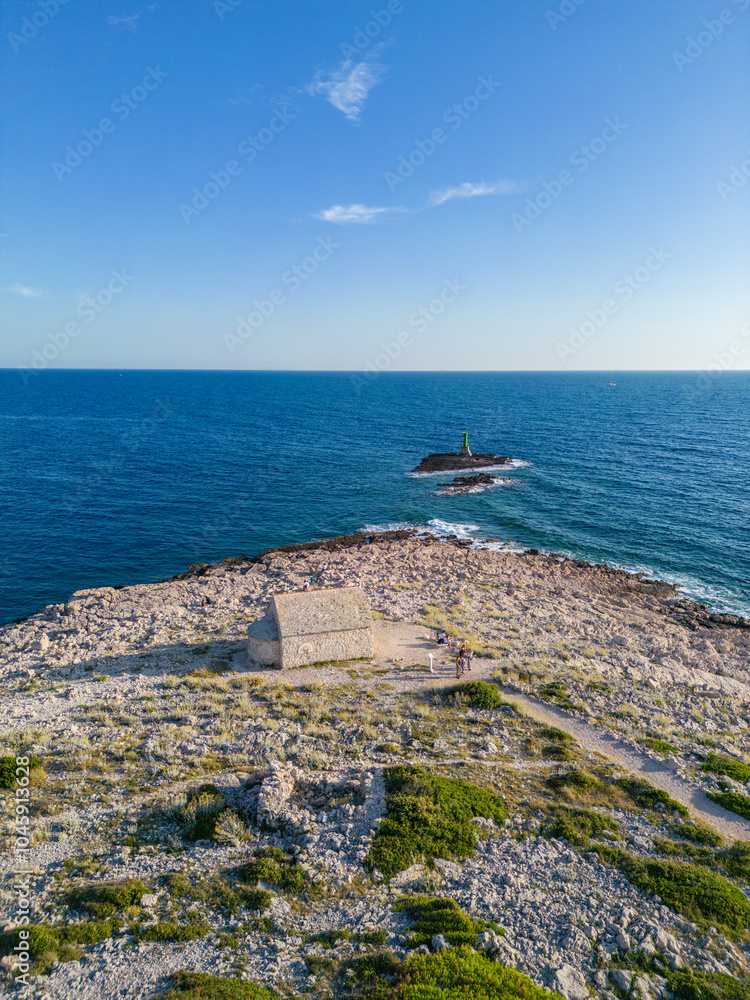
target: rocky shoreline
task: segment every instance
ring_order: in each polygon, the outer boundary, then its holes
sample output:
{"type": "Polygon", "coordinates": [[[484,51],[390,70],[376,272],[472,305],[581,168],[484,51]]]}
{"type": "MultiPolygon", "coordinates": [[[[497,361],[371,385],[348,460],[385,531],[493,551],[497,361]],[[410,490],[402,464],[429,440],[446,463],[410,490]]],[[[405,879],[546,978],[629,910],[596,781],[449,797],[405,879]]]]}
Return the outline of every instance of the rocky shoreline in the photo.
{"type": "MultiPolygon", "coordinates": [[[[32,787],[33,923],[53,929],[30,986],[12,985],[13,954],[3,951],[4,989],[13,995],[55,998],[157,996],[180,968],[258,983],[282,995],[359,996],[361,962],[404,962],[443,943],[414,946],[411,919],[396,900],[411,892],[454,901],[478,930],[474,948],[574,1000],[591,995],[671,1000],[680,969],[744,979],[750,969],[747,934],[720,920],[642,888],[635,861],[697,866],[748,899],[750,867],[718,827],[706,834],[677,803],[628,784],[627,768],[602,739],[588,747],[584,723],[629,748],[658,773],[669,773],[685,795],[750,796],[750,623],[681,598],[673,586],[608,567],[537,552],[508,553],[404,531],[330,539],[199,566],[162,583],[86,590],[0,631],[3,755],[27,754],[39,760],[32,787]],[[377,619],[374,661],[321,665],[282,673],[248,663],[243,631],[249,621],[262,616],[271,593],[298,588],[313,575],[325,586],[361,583],[377,619]],[[498,794],[506,816],[504,824],[476,815],[474,856],[421,857],[385,878],[369,859],[389,811],[388,776],[405,765],[498,794]],[[478,652],[472,676],[548,705],[575,738],[502,701],[477,708],[468,694],[452,693],[454,668],[445,655],[429,673],[430,636],[439,628],[469,642],[478,652]],[[145,887],[94,931],[85,899],[125,882],[145,887]],[[194,822],[200,804],[224,818],[197,836],[194,822]],[[241,881],[248,866],[262,874],[256,886],[241,881]],[[87,944],[61,945],[85,927],[87,944]]],[[[2,941],[11,940],[17,914],[12,888],[16,868],[6,810],[0,850],[2,941]]]]}

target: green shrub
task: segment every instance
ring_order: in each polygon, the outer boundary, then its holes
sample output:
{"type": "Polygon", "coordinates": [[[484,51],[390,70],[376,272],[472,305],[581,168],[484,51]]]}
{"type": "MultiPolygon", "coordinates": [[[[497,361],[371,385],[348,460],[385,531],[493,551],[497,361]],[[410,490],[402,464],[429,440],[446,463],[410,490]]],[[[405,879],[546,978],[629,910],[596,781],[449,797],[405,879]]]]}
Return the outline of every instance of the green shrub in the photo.
{"type": "Polygon", "coordinates": [[[448,693],[453,694],[457,693],[463,695],[472,707],[483,710],[491,710],[504,703],[499,691],[496,685],[481,681],[468,681],[455,686],[449,689],[448,693]]]}
{"type": "Polygon", "coordinates": [[[562,743],[568,743],[574,741],[572,736],[563,731],[553,727],[543,727],[539,730],[538,734],[541,738],[562,743]]]}
{"type": "Polygon", "coordinates": [[[409,928],[411,933],[410,942],[413,947],[430,943],[434,935],[442,934],[452,946],[463,944],[473,945],[479,932],[485,929],[486,923],[473,921],[458,905],[453,899],[442,897],[411,896],[401,898],[395,902],[393,908],[394,912],[406,912],[412,921],[409,928]]]}
{"type": "Polygon", "coordinates": [[[737,781],[744,783],[750,781],[750,765],[719,754],[709,753],[702,766],[703,771],[727,776],[732,778],[737,781]]]}
{"type": "MultiPolygon", "coordinates": [[[[16,787],[17,781],[17,777],[16,773],[17,765],[15,756],[4,756],[0,758],[0,788],[5,789],[12,789],[16,787]]],[[[29,762],[28,767],[29,772],[41,769],[41,762],[39,758],[35,756],[29,756],[29,762]]],[[[20,772],[25,776],[25,764],[20,772]]]]}
{"type": "Polygon", "coordinates": [[[413,955],[397,970],[397,981],[391,996],[396,1000],[478,1000],[562,1000],[560,995],[535,985],[531,979],[514,969],[500,965],[466,946],[431,955],[413,955]]]}
{"type": "Polygon", "coordinates": [[[658,804],[664,805],[664,810],[674,811],[686,818],[690,815],[687,808],[670,797],[667,792],[655,788],[644,780],[629,777],[618,779],[613,783],[625,791],[637,807],[645,809],[655,810],[658,804]]]}
{"type": "Polygon", "coordinates": [[[388,769],[385,774],[388,815],[382,822],[375,836],[368,860],[370,868],[377,868],[388,878],[418,861],[430,863],[437,857],[469,857],[474,853],[477,834],[471,822],[473,817],[480,816],[502,822],[505,816],[504,806],[498,796],[461,780],[440,778],[416,766],[396,766],[388,769]]]}
{"type": "Polygon", "coordinates": [[[203,786],[193,793],[179,816],[183,831],[183,836],[189,840],[210,840],[214,838],[217,823],[221,815],[227,808],[226,801],[211,783],[203,786]]]}
{"type": "Polygon", "coordinates": [[[669,987],[677,1000],[750,1000],[750,978],[738,979],[727,975],[688,969],[681,970],[668,970],[666,974],[669,987]]]}
{"type": "Polygon", "coordinates": [[[211,1000],[278,1000],[275,994],[256,984],[192,971],[181,971],[171,977],[171,988],[168,993],[163,994],[163,1000],[211,1000]]]}
{"type": "Polygon", "coordinates": [[[171,873],[162,880],[173,899],[186,901],[190,900],[209,904],[213,907],[229,914],[234,914],[241,905],[251,910],[263,909],[267,907],[271,898],[271,893],[241,885],[234,881],[230,882],[218,874],[213,874],[206,878],[197,880],[191,880],[181,873],[171,873]]]}
{"type": "Polygon", "coordinates": [[[652,892],[660,896],[668,907],[690,919],[720,925],[732,934],[740,934],[750,926],[750,902],[742,892],[721,876],[704,867],[683,862],[638,858],[622,850],[602,845],[591,845],[602,860],[619,868],[633,884],[645,892],[652,892]]]}
{"type": "Polygon", "coordinates": [[[542,756],[547,759],[564,762],[571,760],[574,756],[566,746],[559,744],[550,744],[542,747],[542,756]]]}
{"type": "Polygon", "coordinates": [[[260,851],[254,859],[241,866],[238,870],[238,877],[245,884],[255,886],[258,882],[262,882],[288,893],[295,894],[301,892],[307,883],[304,869],[278,848],[265,848],[260,851]]]}
{"type": "Polygon", "coordinates": [[[95,944],[112,936],[115,932],[118,926],[116,922],[110,921],[102,922],[88,921],[58,926],[53,929],[61,944],[77,944],[86,945],[95,944]]]}
{"type": "Polygon", "coordinates": [[[728,873],[735,877],[750,881],[750,843],[738,841],[725,851],[721,852],[719,856],[722,864],[728,873]]]}
{"type": "Polygon", "coordinates": [[[211,928],[206,924],[201,923],[185,925],[172,922],[161,922],[150,926],[138,928],[136,934],[138,941],[188,941],[203,937],[210,933],[211,928]]]}
{"type": "Polygon", "coordinates": [[[554,681],[548,683],[541,688],[540,693],[542,697],[552,700],[559,701],[563,701],[567,700],[567,689],[565,685],[562,681],[554,681]]]}
{"type": "Polygon", "coordinates": [[[575,769],[570,771],[550,776],[547,780],[546,784],[554,791],[560,791],[565,788],[572,788],[581,791],[594,791],[600,787],[600,782],[593,776],[580,770],[575,769]]]}
{"type": "Polygon", "coordinates": [[[614,833],[619,832],[621,828],[617,822],[609,817],[592,811],[573,809],[558,810],[554,823],[546,832],[549,837],[564,838],[574,845],[584,847],[588,845],[591,837],[597,837],[606,831],[614,833]]]}
{"type": "Polygon", "coordinates": [[[71,890],[67,896],[68,905],[73,909],[84,909],[90,916],[100,919],[104,919],[133,905],[137,905],[142,895],[149,892],[148,886],[139,879],[130,878],[122,880],[97,883],[71,890]]]}
{"type": "Polygon", "coordinates": [[[676,746],[658,738],[647,738],[638,741],[643,745],[656,752],[666,755],[680,752],[680,748],[676,747],[676,746]]]}
{"type": "Polygon", "coordinates": [[[359,932],[353,935],[353,940],[359,943],[372,945],[376,947],[384,947],[387,937],[387,933],[385,929],[377,929],[379,930],[359,932]]]}
{"type": "Polygon", "coordinates": [[[671,826],[672,833],[675,835],[698,844],[710,847],[717,847],[721,845],[722,841],[722,837],[706,823],[702,821],[692,821],[687,823],[676,823],[671,826]]]}
{"type": "Polygon", "coordinates": [[[750,796],[735,792],[723,792],[717,793],[707,792],[707,797],[724,808],[737,814],[747,819],[750,819],[750,796]]]}

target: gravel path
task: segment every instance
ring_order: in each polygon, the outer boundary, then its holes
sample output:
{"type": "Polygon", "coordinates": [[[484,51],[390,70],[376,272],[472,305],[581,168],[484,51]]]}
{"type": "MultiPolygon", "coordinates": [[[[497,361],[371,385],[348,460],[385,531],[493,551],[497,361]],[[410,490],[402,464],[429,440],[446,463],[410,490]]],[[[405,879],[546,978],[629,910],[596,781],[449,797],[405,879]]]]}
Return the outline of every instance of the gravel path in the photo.
{"type": "Polygon", "coordinates": [[[676,774],[660,762],[639,751],[618,737],[561,709],[524,694],[501,688],[506,699],[517,708],[542,723],[555,726],[572,736],[586,749],[602,755],[633,774],[646,780],[652,785],[666,792],[674,799],[687,807],[695,818],[703,820],[728,840],[750,841],[750,822],[726,810],[709,799],[704,792],[676,774]]]}

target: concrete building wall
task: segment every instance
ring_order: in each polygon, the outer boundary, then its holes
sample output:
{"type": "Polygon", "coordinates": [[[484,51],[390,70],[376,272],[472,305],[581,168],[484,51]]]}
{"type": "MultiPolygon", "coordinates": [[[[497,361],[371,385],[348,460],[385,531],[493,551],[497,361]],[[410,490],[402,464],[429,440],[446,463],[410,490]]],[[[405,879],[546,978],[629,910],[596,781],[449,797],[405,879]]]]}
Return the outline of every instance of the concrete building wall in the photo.
{"type": "Polygon", "coordinates": [[[310,635],[283,637],[280,642],[280,658],[282,670],[328,660],[346,660],[373,656],[374,652],[372,627],[362,629],[322,633],[310,635]]]}

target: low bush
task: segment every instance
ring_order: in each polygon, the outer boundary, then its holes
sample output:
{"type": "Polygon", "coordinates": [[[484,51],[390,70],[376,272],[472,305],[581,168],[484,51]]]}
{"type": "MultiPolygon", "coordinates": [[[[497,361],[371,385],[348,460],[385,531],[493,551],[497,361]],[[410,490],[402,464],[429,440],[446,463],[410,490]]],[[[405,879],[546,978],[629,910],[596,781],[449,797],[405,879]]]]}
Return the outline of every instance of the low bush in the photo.
{"type": "Polygon", "coordinates": [[[669,970],[666,974],[669,988],[675,996],[675,1000],[750,1000],[750,978],[737,979],[724,974],[712,973],[689,969],[681,970],[669,970]]]}
{"type": "Polygon", "coordinates": [[[622,827],[616,821],[605,815],[587,810],[571,809],[562,809],[557,812],[553,824],[545,831],[547,836],[558,838],[564,838],[574,845],[584,847],[589,845],[590,838],[599,836],[605,832],[618,833],[622,827]]]}
{"type": "Polygon", "coordinates": [[[562,743],[569,743],[574,741],[573,737],[567,733],[554,727],[543,727],[539,730],[538,734],[541,738],[562,743]]]}
{"type": "Polygon", "coordinates": [[[135,932],[138,941],[188,941],[203,937],[210,933],[211,929],[208,924],[200,923],[184,925],[171,922],[162,922],[138,928],[135,932]]]}
{"type": "Polygon", "coordinates": [[[230,881],[217,873],[202,879],[194,880],[181,873],[171,873],[163,878],[163,883],[174,901],[190,901],[204,903],[229,915],[234,914],[241,905],[250,910],[265,909],[270,902],[271,893],[252,888],[237,882],[236,877],[230,881]]]}
{"type": "Polygon", "coordinates": [[[512,968],[503,966],[466,946],[430,955],[412,955],[396,971],[396,982],[389,992],[380,994],[398,1000],[507,1000],[562,1000],[561,996],[536,985],[530,978],[512,968]]]}
{"type": "Polygon", "coordinates": [[[638,858],[620,849],[596,844],[591,847],[603,861],[620,869],[632,883],[643,891],[659,895],[667,906],[691,920],[720,925],[732,934],[737,935],[750,928],[750,902],[744,894],[720,875],[702,866],[678,861],[638,858]]]}
{"type": "Polygon", "coordinates": [[[547,780],[546,784],[554,791],[558,792],[566,788],[570,788],[585,792],[593,791],[601,787],[600,782],[593,776],[581,770],[574,769],[563,773],[550,776],[547,780]]]}
{"type": "Polygon", "coordinates": [[[400,898],[393,905],[394,912],[406,912],[412,921],[409,928],[411,947],[417,947],[423,944],[430,944],[434,935],[443,935],[452,947],[461,944],[474,945],[477,936],[487,925],[483,922],[475,922],[463,911],[453,899],[442,897],[413,896],[400,898]]]}
{"type": "MultiPolygon", "coordinates": [[[[82,946],[95,944],[112,936],[118,926],[112,922],[82,922],[53,927],[42,925],[30,925],[28,943],[30,963],[34,971],[42,971],[47,968],[55,961],[65,962],[80,957],[82,946]]],[[[19,940],[18,931],[0,934],[0,956],[12,955],[19,940]]]]}
{"type": "Polygon", "coordinates": [[[179,815],[184,837],[190,841],[203,840],[210,840],[214,838],[217,824],[227,807],[226,801],[212,784],[203,786],[191,795],[186,805],[179,815]]]}
{"type": "Polygon", "coordinates": [[[750,819],[750,796],[735,792],[720,792],[716,793],[708,792],[707,797],[724,808],[741,816],[746,819],[750,819]]]}
{"type": "Polygon", "coordinates": [[[709,753],[702,766],[702,770],[705,772],[728,776],[739,782],[746,783],[750,780],[750,765],[725,756],[713,753],[709,753]]]}
{"type": "Polygon", "coordinates": [[[123,880],[97,883],[73,889],[67,894],[67,903],[73,909],[82,909],[92,917],[99,919],[104,919],[124,910],[129,906],[138,905],[142,895],[149,892],[149,887],[139,879],[128,878],[123,880]]]}
{"type": "Polygon", "coordinates": [[[543,747],[541,752],[543,758],[563,762],[571,760],[574,756],[567,746],[559,744],[550,744],[543,747]]]}
{"type": "Polygon", "coordinates": [[[261,882],[288,893],[297,894],[305,888],[307,881],[304,870],[291,858],[278,848],[264,848],[250,861],[241,866],[237,871],[238,876],[241,882],[247,885],[254,886],[261,882]]]}
{"type": "Polygon", "coordinates": [[[746,881],[750,881],[750,843],[738,841],[726,850],[720,853],[720,860],[727,872],[734,877],[741,878],[746,881]]]}
{"type": "Polygon", "coordinates": [[[719,847],[722,842],[722,836],[705,823],[701,821],[692,821],[687,823],[681,822],[672,824],[671,830],[674,835],[704,846],[711,847],[719,847]]]}
{"type": "Polygon", "coordinates": [[[368,858],[369,868],[377,868],[388,878],[418,861],[429,863],[440,857],[469,857],[474,853],[477,835],[471,819],[480,816],[502,822],[506,816],[503,804],[496,795],[461,780],[440,778],[417,766],[396,766],[388,769],[385,774],[387,808],[388,814],[377,831],[368,858]]]}
{"type": "Polygon", "coordinates": [[[680,752],[680,748],[668,742],[658,738],[646,738],[638,741],[643,745],[656,752],[661,754],[668,755],[680,752]]]}
{"type": "MultiPolygon", "coordinates": [[[[26,776],[26,764],[20,768],[20,775],[15,774],[18,768],[16,756],[4,756],[0,758],[0,789],[11,789],[16,787],[18,776],[26,776]]],[[[40,770],[41,766],[41,761],[37,756],[27,756],[29,761],[28,768],[29,772],[29,778],[32,779],[31,772],[40,770]]]]}
{"type": "Polygon", "coordinates": [[[481,681],[468,681],[455,686],[448,690],[447,694],[459,694],[465,697],[473,708],[484,710],[491,710],[505,703],[496,685],[481,681]]]}
{"type": "Polygon", "coordinates": [[[277,994],[269,991],[257,984],[193,971],[181,971],[171,977],[171,989],[163,995],[163,1000],[214,1000],[277,1000],[277,994]]]}
{"type": "Polygon", "coordinates": [[[626,793],[637,807],[645,809],[656,810],[658,805],[663,806],[663,811],[670,810],[686,818],[690,815],[685,806],[671,798],[666,791],[657,789],[642,779],[628,777],[617,779],[614,783],[626,793]]]}

